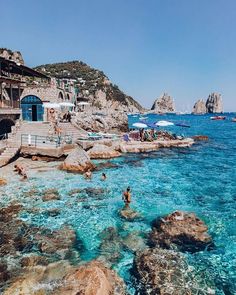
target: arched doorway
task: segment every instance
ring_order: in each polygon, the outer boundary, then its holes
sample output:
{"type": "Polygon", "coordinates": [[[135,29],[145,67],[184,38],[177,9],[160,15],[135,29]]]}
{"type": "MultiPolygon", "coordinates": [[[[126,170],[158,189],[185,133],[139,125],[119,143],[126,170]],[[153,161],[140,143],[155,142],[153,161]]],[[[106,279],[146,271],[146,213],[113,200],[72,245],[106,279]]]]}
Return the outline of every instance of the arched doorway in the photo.
{"type": "Polygon", "coordinates": [[[1,139],[3,134],[10,133],[11,131],[11,127],[16,124],[14,122],[14,121],[10,119],[2,119],[0,122],[0,139],[1,139]]]}
{"type": "Polygon", "coordinates": [[[29,96],[25,96],[21,101],[22,116],[23,120],[30,121],[43,121],[44,108],[43,110],[43,108],[41,99],[36,96],[32,95],[27,95],[29,96]]]}
{"type": "Polygon", "coordinates": [[[58,100],[64,100],[64,97],[62,92],[59,92],[58,98],[60,99],[58,100]]]}

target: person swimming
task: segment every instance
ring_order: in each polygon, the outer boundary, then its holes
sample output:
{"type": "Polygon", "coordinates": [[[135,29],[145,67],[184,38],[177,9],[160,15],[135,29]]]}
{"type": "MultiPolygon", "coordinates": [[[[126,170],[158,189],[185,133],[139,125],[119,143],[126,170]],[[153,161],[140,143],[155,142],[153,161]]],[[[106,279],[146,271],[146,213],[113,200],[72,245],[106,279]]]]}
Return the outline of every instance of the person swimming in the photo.
{"type": "Polygon", "coordinates": [[[15,171],[20,175],[24,178],[22,179],[27,179],[28,178],[27,175],[25,167],[22,166],[18,164],[17,164],[15,165],[14,166],[14,171],[15,171]]]}
{"type": "Polygon", "coordinates": [[[129,205],[131,202],[131,191],[130,187],[126,187],[128,188],[126,190],[123,194],[122,200],[123,198],[125,205],[126,208],[130,206],[129,205]]]}
{"type": "Polygon", "coordinates": [[[108,178],[107,177],[105,173],[102,173],[101,180],[104,181],[108,178]]]}
{"type": "Polygon", "coordinates": [[[92,173],[89,169],[88,171],[84,173],[85,180],[86,179],[91,179],[92,177],[92,173]]]}

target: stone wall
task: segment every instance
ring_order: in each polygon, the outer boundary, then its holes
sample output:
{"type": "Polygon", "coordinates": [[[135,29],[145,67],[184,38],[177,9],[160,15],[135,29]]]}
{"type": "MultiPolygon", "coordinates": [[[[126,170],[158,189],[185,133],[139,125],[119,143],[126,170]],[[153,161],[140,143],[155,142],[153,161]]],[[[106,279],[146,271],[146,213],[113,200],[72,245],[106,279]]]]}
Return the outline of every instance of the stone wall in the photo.
{"type": "Polygon", "coordinates": [[[72,87],[70,92],[58,87],[55,79],[52,79],[51,84],[47,85],[37,85],[27,86],[23,91],[21,95],[21,99],[28,95],[34,95],[38,97],[44,102],[58,102],[67,101],[71,102],[74,100],[75,96],[75,89],[73,88],[72,87]]]}

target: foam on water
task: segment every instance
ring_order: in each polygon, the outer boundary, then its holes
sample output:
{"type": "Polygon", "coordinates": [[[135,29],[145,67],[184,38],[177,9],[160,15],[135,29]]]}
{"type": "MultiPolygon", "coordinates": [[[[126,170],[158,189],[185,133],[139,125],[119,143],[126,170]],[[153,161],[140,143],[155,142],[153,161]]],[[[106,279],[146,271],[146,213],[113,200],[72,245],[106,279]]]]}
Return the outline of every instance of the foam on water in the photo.
{"type": "MultiPolygon", "coordinates": [[[[84,246],[84,250],[81,256],[83,260],[89,260],[100,255],[101,232],[108,227],[116,227],[122,232],[146,232],[150,230],[150,222],[157,217],[178,210],[193,211],[206,222],[216,245],[216,250],[209,252],[202,252],[187,256],[190,264],[200,270],[208,270],[209,280],[213,280],[217,287],[217,294],[236,294],[236,175],[236,124],[229,121],[210,121],[209,116],[170,116],[164,116],[164,120],[181,121],[190,124],[192,128],[169,127],[170,131],[186,135],[204,134],[210,137],[210,141],[198,143],[191,148],[181,149],[163,149],[156,152],[145,154],[130,154],[111,161],[119,167],[105,170],[108,178],[105,182],[100,180],[101,172],[95,172],[92,181],[86,181],[81,175],[71,174],[57,170],[42,172],[33,171],[28,182],[22,182],[14,181],[0,189],[2,206],[13,200],[18,200],[27,208],[39,209],[37,213],[26,211],[21,214],[21,218],[32,225],[43,226],[52,229],[57,229],[66,224],[71,225],[76,231],[84,246]],[[143,218],[134,222],[125,222],[118,216],[118,211],[123,205],[121,197],[123,190],[129,185],[132,189],[132,207],[141,213],[143,218]],[[61,196],[61,200],[47,202],[43,202],[41,197],[26,197],[25,193],[31,190],[42,191],[48,188],[57,188],[61,196]],[[86,192],[72,195],[68,194],[74,189],[89,188],[102,188],[105,192],[101,195],[86,192]],[[60,208],[60,214],[55,217],[48,216],[44,211],[51,208],[60,208]]],[[[123,251],[121,259],[114,266],[130,287],[130,292],[134,292],[130,279],[129,270],[132,266],[133,252],[123,251]]],[[[150,115],[148,120],[155,121],[157,117],[150,115]]],[[[130,125],[134,122],[138,118],[130,118],[130,125]]]]}

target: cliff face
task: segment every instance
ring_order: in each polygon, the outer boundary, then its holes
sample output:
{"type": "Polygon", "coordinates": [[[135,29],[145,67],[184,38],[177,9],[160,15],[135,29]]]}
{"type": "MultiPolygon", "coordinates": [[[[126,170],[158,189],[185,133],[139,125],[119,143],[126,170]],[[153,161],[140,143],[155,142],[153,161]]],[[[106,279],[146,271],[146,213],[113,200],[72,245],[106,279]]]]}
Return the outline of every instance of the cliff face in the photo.
{"type": "Polygon", "coordinates": [[[192,113],[195,114],[205,114],[206,112],[206,104],[204,100],[203,99],[199,99],[194,105],[192,113]]]}
{"type": "Polygon", "coordinates": [[[20,52],[18,51],[13,51],[9,49],[4,48],[0,48],[0,56],[6,59],[12,60],[16,62],[17,63],[24,64],[24,61],[22,56],[20,52]]]}
{"type": "Polygon", "coordinates": [[[206,108],[208,113],[222,113],[223,111],[223,104],[221,95],[217,93],[213,93],[209,95],[207,100],[206,103],[206,108]]]}
{"type": "Polygon", "coordinates": [[[175,108],[173,100],[171,96],[170,96],[166,93],[164,93],[161,97],[155,100],[151,109],[152,110],[156,113],[166,113],[175,112],[175,108]]]}
{"type": "Polygon", "coordinates": [[[78,96],[82,98],[86,98],[90,102],[93,107],[100,109],[104,109],[124,111],[131,112],[138,112],[143,110],[142,106],[131,97],[127,95],[120,90],[117,85],[113,84],[103,72],[99,70],[92,68],[86,64],[80,61],[73,61],[71,62],[59,63],[42,65],[35,68],[36,70],[48,75],[49,76],[58,78],[63,79],[73,79],[74,84],[79,91],[78,96]]]}
{"type": "Polygon", "coordinates": [[[206,102],[202,99],[198,100],[194,105],[192,113],[195,114],[215,113],[222,113],[223,111],[223,103],[221,95],[217,93],[211,93],[208,97],[207,101],[206,102]]]}

